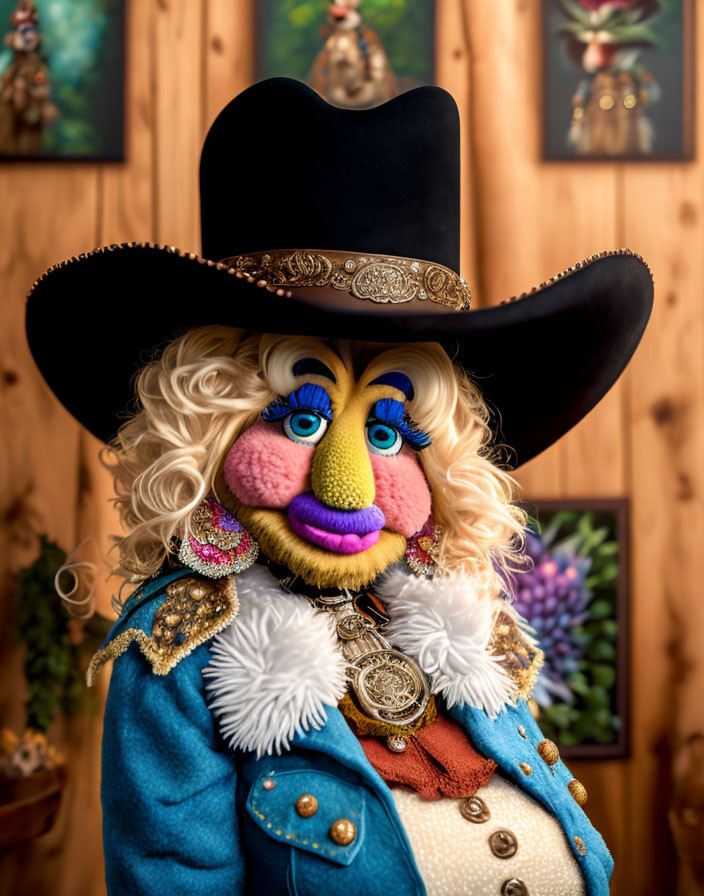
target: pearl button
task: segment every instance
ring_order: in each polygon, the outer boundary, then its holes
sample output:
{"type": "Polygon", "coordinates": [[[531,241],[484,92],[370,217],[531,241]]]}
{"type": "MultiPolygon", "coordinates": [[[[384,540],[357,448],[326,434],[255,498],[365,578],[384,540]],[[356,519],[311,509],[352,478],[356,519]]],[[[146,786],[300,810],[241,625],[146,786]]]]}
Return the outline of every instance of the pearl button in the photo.
{"type": "Polygon", "coordinates": [[[342,818],[334,822],[330,828],[329,833],[330,839],[339,846],[346,846],[352,843],[356,836],[356,826],[352,821],[342,818]]]}
{"type": "Polygon", "coordinates": [[[295,806],[297,812],[300,817],[307,818],[313,816],[318,810],[318,801],[312,794],[302,794],[297,800],[295,806]]]}
{"type": "Polygon", "coordinates": [[[519,735],[523,738],[527,738],[527,733],[526,729],[523,725],[519,725],[518,727],[518,731],[519,735]]]}

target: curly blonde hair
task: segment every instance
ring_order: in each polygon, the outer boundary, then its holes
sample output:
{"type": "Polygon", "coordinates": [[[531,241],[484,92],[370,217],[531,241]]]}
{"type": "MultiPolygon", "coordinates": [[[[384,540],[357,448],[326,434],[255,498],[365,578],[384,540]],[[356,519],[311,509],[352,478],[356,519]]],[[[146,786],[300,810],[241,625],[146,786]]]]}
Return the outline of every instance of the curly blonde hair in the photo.
{"type": "MultiPolygon", "coordinates": [[[[118,572],[142,578],[154,574],[187,531],[191,515],[210,490],[212,478],[229,446],[277,395],[297,387],[292,365],[298,358],[312,355],[321,341],[306,337],[256,335],[226,327],[210,326],[191,331],[170,343],[161,355],[141,369],[135,384],[141,407],[119,430],[115,440],[106,449],[102,460],[114,476],[117,506],[125,535],[114,537],[119,555],[118,572]]],[[[432,443],[419,456],[433,494],[433,515],[443,532],[439,561],[442,572],[480,575],[493,592],[502,588],[506,573],[517,567],[526,516],[515,503],[518,487],[507,471],[497,464],[490,448],[489,412],[477,388],[436,343],[380,346],[368,369],[375,376],[392,369],[406,373],[414,383],[415,395],[406,405],[411,418],[432,437],[432,443]]],[[[336,344],[342,356],[351,358],[370,347],[339,340],[336,344]]]]}

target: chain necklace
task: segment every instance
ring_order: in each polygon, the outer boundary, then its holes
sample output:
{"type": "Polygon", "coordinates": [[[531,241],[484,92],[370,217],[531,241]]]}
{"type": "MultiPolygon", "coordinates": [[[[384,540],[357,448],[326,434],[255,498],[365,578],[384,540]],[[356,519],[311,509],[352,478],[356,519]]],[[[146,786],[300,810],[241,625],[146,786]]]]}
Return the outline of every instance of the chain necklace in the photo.
{"type": "Polygon", "coordinates": [[[431,693],[427,677],[415,661],[400,651],[393,648],[377,629],[372,620],[357,610],[354,595],[347,590],[334,596],[322,595],[309,599],[319,608],[332,614],[342,652],[349,665],[350,686],[361,709],[371,718],[390,725],[407,726],[420,718],[427,708],[431,693]]]}

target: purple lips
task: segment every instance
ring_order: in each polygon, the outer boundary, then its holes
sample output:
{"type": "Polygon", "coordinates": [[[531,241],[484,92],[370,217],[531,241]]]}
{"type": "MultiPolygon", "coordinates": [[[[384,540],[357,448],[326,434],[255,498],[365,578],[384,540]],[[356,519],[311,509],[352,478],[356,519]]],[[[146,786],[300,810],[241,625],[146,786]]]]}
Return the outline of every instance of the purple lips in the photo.
{"type": "Polygon", "coordinates": [[[311,493],[297,495],[290,503],[288,512],[292,529],[309,541],[333,552],[348,554],[359,553],[366,550],[378,541],[380,532],[385,525],[385,515],[375,504],[361,510],[349,511],[335,510],[324,505],[311,493]]]}

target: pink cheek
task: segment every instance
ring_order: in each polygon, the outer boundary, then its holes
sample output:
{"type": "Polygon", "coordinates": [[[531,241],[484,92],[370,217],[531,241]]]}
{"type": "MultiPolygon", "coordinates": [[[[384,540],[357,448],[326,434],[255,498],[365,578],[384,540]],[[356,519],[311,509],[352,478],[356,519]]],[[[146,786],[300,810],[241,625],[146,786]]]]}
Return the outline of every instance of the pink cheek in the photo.
{"type": "Polygon", "coordinates": [[[284,508],[300,493],[310,490],[310,471],[314,449],[291,441],[280,430],[277,425],[260,421],[242,434],[233,445],[227,455],[223,467],[224,478],[228,487],[241,503],[252,507],[284,508]]]}
{"type": "Polygon", "coordinates": [[[419,463],[410,449],[404,448],[399,454],[389,457],[369,453],[374,474],[376,494],[374,503],[384,512],[387,528],[400,533],[409,538],[421,529],[431,513],[431,492],[419,463]]]}

